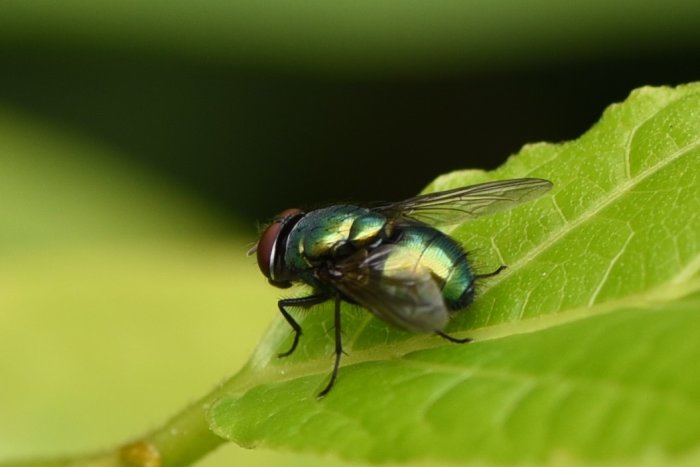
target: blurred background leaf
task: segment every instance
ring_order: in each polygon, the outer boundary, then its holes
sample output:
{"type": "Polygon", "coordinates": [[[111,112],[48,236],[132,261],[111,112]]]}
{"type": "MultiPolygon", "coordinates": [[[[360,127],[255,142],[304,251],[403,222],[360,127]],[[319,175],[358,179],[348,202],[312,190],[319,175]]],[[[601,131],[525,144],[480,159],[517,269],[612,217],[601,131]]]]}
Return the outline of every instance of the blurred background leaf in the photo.
{"type": "MultiPolygon", "coordinates": [[[[242,365],[274,312],[274,293],[259,278],[253,261],[243,255],[250,239],[222,216],[158,177],[118,160],[118,154],[51,130],[18,115],[2,112],[0,118],[0,230],[2,234],[0,272],[0,371],[3,383],[0,387],[0,459],[87,451],[115,445],[155,426],[242,365]]],[[[207,462],[277,463],[281,455],[249,453],[233,445],[207,462]]]]}
{"type": "MultiPolygon", "coordinates": [[[[287,207],[347,199],[397,199],[414,194],[438,174],[464,167],[494,168],[526,142],[568,140],[582,133],[610,102],[621,100],[642,84],[671,84],[696,80],[700,71],[700,4],[691,1],[566,3],[497,1],[331,2],[122,1],[117,2],[7,0],[0,3],[0,330],[0,459],[25,454],[53,454],[113,445],[158,423],[240,366],[275,312],[276,292],[265,285],[251,260],[241,254],[255,235],[256,223],[287,207]]],[[[288,461],[289,455],[246,452],[229,445],[206,462],[224,464],[223,456],[249,456],[241,463],[288,461]]]]}
{"type": "Polygon", "coordinates": [[[589,126],[608,103],[624,99],[631,89],[648,84],[672,84],[694,81],[700,73],[700,4],[693,1],[591,1],[583,5],[546,0],[530,2],[502,1],[274,1],[270,2],[205,0],[197,2],[131,0],[118,2],[8,0],[0,3],[0,100],[99,139],[146,166],[181,182],[233,214],[251,220],[265,218],[293,203],[302,205],[345,199],[369,200],[408,197],[437,175],[463,166],[493,168],[528,141],[573,139],[589,126]],[[399,166],[403,175],[387,187],[383,177],[399,166]],[[339,176],[342,171],[362,168],[362,177],[339,176]]]}

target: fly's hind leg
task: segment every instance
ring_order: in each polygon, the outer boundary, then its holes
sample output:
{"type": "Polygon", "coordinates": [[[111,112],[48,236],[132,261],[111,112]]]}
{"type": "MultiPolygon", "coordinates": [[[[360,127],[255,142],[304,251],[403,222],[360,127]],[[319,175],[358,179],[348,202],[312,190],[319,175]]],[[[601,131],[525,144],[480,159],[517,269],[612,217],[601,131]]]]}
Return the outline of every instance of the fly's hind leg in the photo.
{"type": "Polygon", "coordinates": [[[436,331],[436,334],[441,337],[449,341],[454,343],[463,344],[471,342],[474,339],[468,338],[462,338],[462,339],[451,336],[441,331],[436,331]]]}
{"type": "MultiPolygon", "coordinates": [[[[457,338],[450,335],[442,331],[436,331],[437,335],[449,341],[454,343],[463,344],[471,342],[474,339],[468,338],[457,338]]],[[[505,265],[500,265],[496,270],[489,273],[477,275],[476,274],[474,278],[477,280],[488,278],[495,276],[507,268],[505,265]]],[[[469,290],[471,290],[473,294],[473,288],[469,290]]]]}
{"type": "Polygon", "coordinates": [[[489,278],[497,275],[505,269],[508,267],[504,265],[500,265],[496,270],[489,273],[482,274],[474,276],[476,280],[480,279],[489,278]]]}
{"type": "Polygon", "coordinates": [[[324,294],[315,294],[307,297],[283,299],[278,301],[278,307],[282,315],[292,328],[294,332],[294,339],[291,347],[288,351],[277,354],[280,358],[289,356],[295,351],[302,333],[302,328],[286,309],[286,307],[301,307],[306,308],[326,301],[329,298],[324,294]]]}

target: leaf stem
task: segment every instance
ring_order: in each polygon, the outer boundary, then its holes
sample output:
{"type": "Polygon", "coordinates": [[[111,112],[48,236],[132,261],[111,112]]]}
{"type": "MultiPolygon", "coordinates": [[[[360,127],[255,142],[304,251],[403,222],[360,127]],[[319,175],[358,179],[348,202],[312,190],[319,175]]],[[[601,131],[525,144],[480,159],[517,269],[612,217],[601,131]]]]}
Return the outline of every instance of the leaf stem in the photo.
{"type": "Polygon", "coordinates": [[[158,467],[163,466],[172,467],[189,465],[207,454],[226,441],[212,432],[209,427],[206,416],[207,409],[224,394],[229,394],[241,386],[249,372],[249,368],[247,364],[236,374],[215,388],[209,393],[184,409],[160,427],[142,438],[129,443],[119,448],[119,454],[122,464],[144,467],[158,467]]]}
{"type": "Polygon", "coordinates": [[[127,466],[150,467],[176,467],[189,465],[227,441],[212,432],[209,428],[206,417],[207,408],[223,395],[228,394],[240,387],[249,371],[246,365],[235,375],[203,397],[185,408],[157,429],[137,439],[131,441],[112,450],[94,453],[50,459],[33,459],[4,462],[0,463],[1,467],[30,467],[37,466],[60,467],[106,467],[127,466]]]}

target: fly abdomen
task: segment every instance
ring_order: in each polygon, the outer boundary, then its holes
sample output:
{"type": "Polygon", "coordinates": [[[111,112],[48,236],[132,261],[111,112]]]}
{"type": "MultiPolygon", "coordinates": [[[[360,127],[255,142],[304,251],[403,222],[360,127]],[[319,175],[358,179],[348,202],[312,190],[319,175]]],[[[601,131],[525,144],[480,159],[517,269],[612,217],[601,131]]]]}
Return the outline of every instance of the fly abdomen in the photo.
{"type": "Polygon", "coordinates": [[[466,254],[460,244],[445,234],[429,226],[407,226],[401,228],[395,243],[412,251],[416,256],[418,265],[429,269],[441,287],[443,297],[447,306],[451,310],[457,310],[463,308],[470,303],[473,297],[473,286],[474,278],[466,254]]]}

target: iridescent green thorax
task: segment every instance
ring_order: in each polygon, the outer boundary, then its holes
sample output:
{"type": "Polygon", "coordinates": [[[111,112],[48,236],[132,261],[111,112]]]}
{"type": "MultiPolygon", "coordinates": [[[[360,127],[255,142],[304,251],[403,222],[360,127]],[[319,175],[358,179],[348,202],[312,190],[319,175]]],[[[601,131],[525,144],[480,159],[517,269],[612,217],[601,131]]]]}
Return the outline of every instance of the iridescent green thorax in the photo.
{"type": "Polygon", "coordinates": [[[336,205],[326,208],[315,210],[305,215],[294,227],[288,238],[285,256],[285,260],[289,266],[303,274],[303,271],[326,259],[337,258],[354,250],[367,246],[383,236],[387,221],[386,217],[361,207],[349,205],[336,205]]]}
{"type": "Polygon", "coordinates": [[[285,251],[285,263],[306,282],[317,287],[323,287],[312,275],[313,267],[328,259],[338,260],[361,248],[370,250],[380,245],[393,244],[397,246],[386,259],[385,269],[387,274],[407,268],[427,268],[438,282],[447,306],[450,310],[457,310],[469,304],[473,296],[473,276],[464,252],[460,245],[450,237],[431,227],[420,223],[393,224],[384,216],[365,208],[349,205],[337,205],[309,212],[295,225],[288,238],[285,251]]]}

